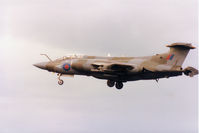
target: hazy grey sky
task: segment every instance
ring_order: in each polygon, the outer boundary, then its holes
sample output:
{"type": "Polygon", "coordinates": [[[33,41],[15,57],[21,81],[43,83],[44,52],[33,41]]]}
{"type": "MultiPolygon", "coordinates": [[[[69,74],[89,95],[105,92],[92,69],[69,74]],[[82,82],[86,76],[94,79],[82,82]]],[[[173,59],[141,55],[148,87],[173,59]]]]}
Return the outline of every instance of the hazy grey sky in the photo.
{"type": "MultiPolygon", "coordinates": [[[[197,95],[198,81],[197,77],[191,78],[184,76],[175,78],[161,79],[158,84],[154,81],[139,81],[126,83],[122,90],[118,90],[106,87],[106,81],[95,79],[91,77],[87,77],[75,76],[75,78],[69,78],[63,77],[66,83],[62,86],[57,85],[57,79],[56,74],[49,73],[38,69],[31,65],[35,63],[48,60],[38,54],[42,53],[46,53],[54,59],[71,53],[106,56],[108,52],[113,56],[142,56],[165,52],[169,50],[165,45],[175,42],[189,42],[198,47],[198,14],[197,9],[198,4],[196,0],[85,0],[61,0],[57,1],[49,0],[7,0],[5,1],[0,1],[0,74],[0,133],[103,133],[101,132],[118,133],[193,133],[197,133],[197,95]]],[[[192,66],[197,68],[198,65],[197,50],[193,50],[189,54],[184,63],[183,67],[192,66]]]]}

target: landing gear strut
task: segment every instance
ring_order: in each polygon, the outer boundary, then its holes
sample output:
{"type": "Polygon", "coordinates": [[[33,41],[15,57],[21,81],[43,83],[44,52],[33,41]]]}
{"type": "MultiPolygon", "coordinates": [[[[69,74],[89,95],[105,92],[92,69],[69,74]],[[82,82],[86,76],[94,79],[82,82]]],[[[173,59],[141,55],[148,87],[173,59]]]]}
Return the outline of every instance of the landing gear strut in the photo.
{"type": "Polygon", "coordinates": [[[63,85],[64,81],[61,79],[60,78],[62,74],[57,74],[58,76],[58,83],[59,85],[63,85]]]}

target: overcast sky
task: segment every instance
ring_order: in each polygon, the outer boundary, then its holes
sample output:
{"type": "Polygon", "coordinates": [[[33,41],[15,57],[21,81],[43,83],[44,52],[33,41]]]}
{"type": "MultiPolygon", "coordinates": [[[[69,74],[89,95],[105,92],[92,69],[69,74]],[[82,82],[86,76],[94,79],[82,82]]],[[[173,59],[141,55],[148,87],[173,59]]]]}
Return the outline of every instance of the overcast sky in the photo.
{"type": "MultiPolygon", "coordinates": [[[[82,76],[76,76],[72,78],[63,77],[65,83],[62,87],[57,84],[57,75],[41,70],[31,65],[38,62],[47,61],[47,59],[39,55],[41,53],[47,53],[53,59],[70,54],[81,54],[105,56],[109,53],[113,56],[142,56],[165,52],[169,50],[165,45],[177,42],[190,42],[198,48],[198,23],[197,0],[61,0],[57,1],[49,0],[4,0],[0,2],[0,77],[0,133],[111,133],[197,133],[197,93],[198,83],[197,76],[192,78],[184,76],[166,79],[160,79],[159,84],[152,80],[148,81],[138,81],[125,83],[123,90],[117,90],[114,88],[107,88],[106,81],[82,76]]],[[[188,66],[198,67],[197,50],[191,50],[183,65],[184,68],[188,66]]]]}

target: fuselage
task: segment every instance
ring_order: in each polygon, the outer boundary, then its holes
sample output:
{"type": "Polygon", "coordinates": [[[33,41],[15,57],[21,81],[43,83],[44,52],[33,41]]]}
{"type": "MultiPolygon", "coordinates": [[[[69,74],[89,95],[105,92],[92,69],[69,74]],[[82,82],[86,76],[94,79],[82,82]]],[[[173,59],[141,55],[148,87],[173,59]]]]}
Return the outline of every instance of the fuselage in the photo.
{"type": "Polygon", "coordinates": [[[166,64],[166,57],[164,60],[164,54],[158,55],[160,54],[158,54],[153,56],[137,57],[111,57],[89,56],[75,56],[63,57],[56,60],[44,63],[42,64],[46,64],[45,69],[51,72],[62,73],[62,74],[71,75],[81,75],[92,76],[96,78],[103,79],[107,79],[117,81],[122,81],[122,82],[139,80],[144,79],[156,79],[175,76],[182,75],[182,69],[178,68],[178,69],[171,68],[173,67],[166,64]],[[123,63],[134,66],[134,69],[131,70],[127,72],[125,71],[118,72],[115,74],[113,70],[105,70],[101,71],[95,69],[95,63],[102,65],[106,68],[107,63],[108,64],[115,63],[123,63]]]}
{"type": "Polygon", "coordinates": [[[107,80],[107,84],[110,88],[114,86],[118,89],[121,89],[123,86],[123,82],[139,80],[143,80],[154,79],[157,81],[161,78],[167,78],[177,76],[184,74],[191,77],[198,74],[198,70],[192,67],[188,67],[184,69],[181,67],[190,49],[194,49],[193,45],[186,43],[174,43],[170,45],[166,45],[171,49],[167,53],[152,55],[154,56],[134,57],[111,57],[89,56],[69,56],[65,57],[52,61],[48,56],[44,54],[50,61],[41,63],[35,64],[35,66],[48,71],[58,73],[58,79],[59,79],[58,83],[61,85],[63,84],[63,80],[60,79],[61,75],[79,75],[92,76],[99,79],[103,79],[107,80]]]}

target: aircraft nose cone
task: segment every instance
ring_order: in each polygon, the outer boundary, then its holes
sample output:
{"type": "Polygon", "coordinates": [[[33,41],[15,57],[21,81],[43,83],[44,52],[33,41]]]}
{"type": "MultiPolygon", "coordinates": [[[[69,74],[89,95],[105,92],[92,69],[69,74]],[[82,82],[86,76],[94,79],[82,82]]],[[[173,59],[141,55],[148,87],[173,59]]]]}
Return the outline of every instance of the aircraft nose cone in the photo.
{"type": "Polygon", "coordinates": [[[42,69],[46,69],[46,66],[47,62],[43,62],[39,63],[33,64],[34,66],[39,68],[42,69]]]}

